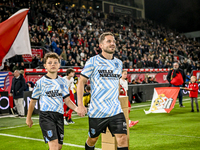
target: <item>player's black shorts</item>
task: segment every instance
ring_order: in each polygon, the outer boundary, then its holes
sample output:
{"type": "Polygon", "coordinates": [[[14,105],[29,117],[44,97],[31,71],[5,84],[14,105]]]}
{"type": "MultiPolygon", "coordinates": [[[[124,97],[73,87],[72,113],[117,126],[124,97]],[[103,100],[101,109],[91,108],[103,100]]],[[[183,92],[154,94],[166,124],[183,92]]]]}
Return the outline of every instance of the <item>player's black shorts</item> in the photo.
{"type": "Polygon", "coordinates": [[[98,137],[100,134],[101,133],[106,133],[106,127],[107,129],[107,126],[110,131],[113,137],[115,133],[116,134],[127,134],[127,126],[124,114],[122,113],[118,114],[114,116],[105,118],[89,118],[89,136],[92,138],[98,137]]]}
{"type": "Polygon", "coordinates": [[[57,139],[59,144],[63,144],[64,130],[64,125],[63,114],[57,113],[59,112],[44,111],[40,111],[39,118],[39,122],[43,135],[46,144],[49,140],[50,141],[57,139]]]}

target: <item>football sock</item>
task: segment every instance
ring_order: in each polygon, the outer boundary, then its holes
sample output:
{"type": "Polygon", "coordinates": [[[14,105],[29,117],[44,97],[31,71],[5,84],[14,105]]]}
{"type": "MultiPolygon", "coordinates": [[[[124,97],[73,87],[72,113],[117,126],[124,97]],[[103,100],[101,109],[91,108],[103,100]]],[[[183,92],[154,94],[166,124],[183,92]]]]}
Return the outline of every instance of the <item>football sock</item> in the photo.
{"type": "Polygon", "coordinates": [[[117,147],[117,150],[128,150],[128,147],[117,147]]]}
{"type": "Polygon", "coordinates": [[[91,147],[90,145],[89,147],[86,141],[85,146],[85,150],[94,150],[95,146],[91,147]]]}
{"type": "Polygon", "coordinates": [[[68,119],[71,119],[71,115],[73,111],[72,109],[69,109],[68,114],[67,112],[68,119]]]}

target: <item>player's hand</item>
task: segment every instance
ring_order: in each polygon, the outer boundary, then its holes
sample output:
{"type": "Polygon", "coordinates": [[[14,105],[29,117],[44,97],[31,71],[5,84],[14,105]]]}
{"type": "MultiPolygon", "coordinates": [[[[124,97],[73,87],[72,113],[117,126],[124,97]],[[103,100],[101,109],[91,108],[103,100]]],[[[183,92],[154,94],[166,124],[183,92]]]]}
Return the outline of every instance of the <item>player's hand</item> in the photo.
{"type": "Polygon", "coordinates": [[[28,119],[27,117],[26,122],[26,123],[29,127],[30,129],[32,127],[33,123],[32,119],[28,119]]]}
{"type": "Polygon", "coordinates": [[[75,110],[79,116],[84,117],[87,112],[87,110],[84,106],[80,106],[75,109],[75,110]]]}
{"type": "Polygon", "coordinates": [[[12,92],[11,94],[10,92],[9,96],[13,96],[12,92]]]}

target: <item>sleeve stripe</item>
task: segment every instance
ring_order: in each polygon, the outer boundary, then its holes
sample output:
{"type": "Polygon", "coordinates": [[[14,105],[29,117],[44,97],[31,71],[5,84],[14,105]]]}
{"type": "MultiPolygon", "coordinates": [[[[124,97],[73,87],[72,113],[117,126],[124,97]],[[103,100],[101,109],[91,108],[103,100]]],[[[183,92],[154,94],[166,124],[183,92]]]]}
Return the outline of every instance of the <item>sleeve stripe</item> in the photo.
{"type": "Polygon", "coordinates": [[[39,97],[38,99],[36,98],[31,97],[31,99],[35,100],[39,100],[39,97]]]}
{"type": "Polygon", "coordinates": [[[85,75],[81,73],[80,75],[81,75],[86,78],[88,78],[86,79],[90,78],[85,75]]]}
{"type": "Polygon", "coordinates": [[[64,99],[70,96],[70,94],[68,94],[64,96],[63,99],[64,99]]]}

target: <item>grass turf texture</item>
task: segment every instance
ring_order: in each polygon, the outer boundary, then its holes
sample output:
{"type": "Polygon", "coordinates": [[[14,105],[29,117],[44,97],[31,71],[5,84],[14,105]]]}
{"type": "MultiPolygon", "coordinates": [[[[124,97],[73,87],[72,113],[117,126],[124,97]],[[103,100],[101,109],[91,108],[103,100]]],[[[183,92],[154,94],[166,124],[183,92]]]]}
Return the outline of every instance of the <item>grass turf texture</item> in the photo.
{"type": "MultiPolygon", "coordinates": [[[[151,114],[145,115],[144,110],[149,110],[151,102],[138,103],[132,104],[133,108],[130,114],[130,119],[136,121],[134,120],[139,120],[138,124],[130,129],[130,139],[129,143],[130,147],[130,150],[136,149],[137,150],[195,150],[200,149],[200,131],[199,133],[200,125],[200,113],[194,112],[190,112],[191,110],[190,102],[188,97],[184,97],[184,103],[185,108],[179,108],[178,99],[175,107],[169,114],[165,113],[159,114],[151,114]]],[[[42,134],[38,123],[39,119],[33,119],[34,123],[33,128],[28,128],[25,123],[25,118],[0,118],[0,139],[1,143],[0,150],[48,150],[48,144],[44,144],[42,134]],[[37,141],[29,139],[20,139],[25,137],[37,139],[41,141],[37,141]],[[8,137],[8,135],[14,135],[18,137],[8,137]]],[[[75,124],[67,126],[65,126],[65,132],[64,143],[68,143],[82,146],[82,148],[67,145],[63,145],[63,149],[70,150],[83,150],[84,144],[87,138],[88,134],[88,121],[87,117],[81,118],[76,115],[74,115],[72,119],[74,118],[75,124]]],[[[100,137],[96,145],[97,148],[101,148],[101,139],[100,137]]],[[[38,118],[38,116],[33,116],[33,118],[38,118]]]]}

